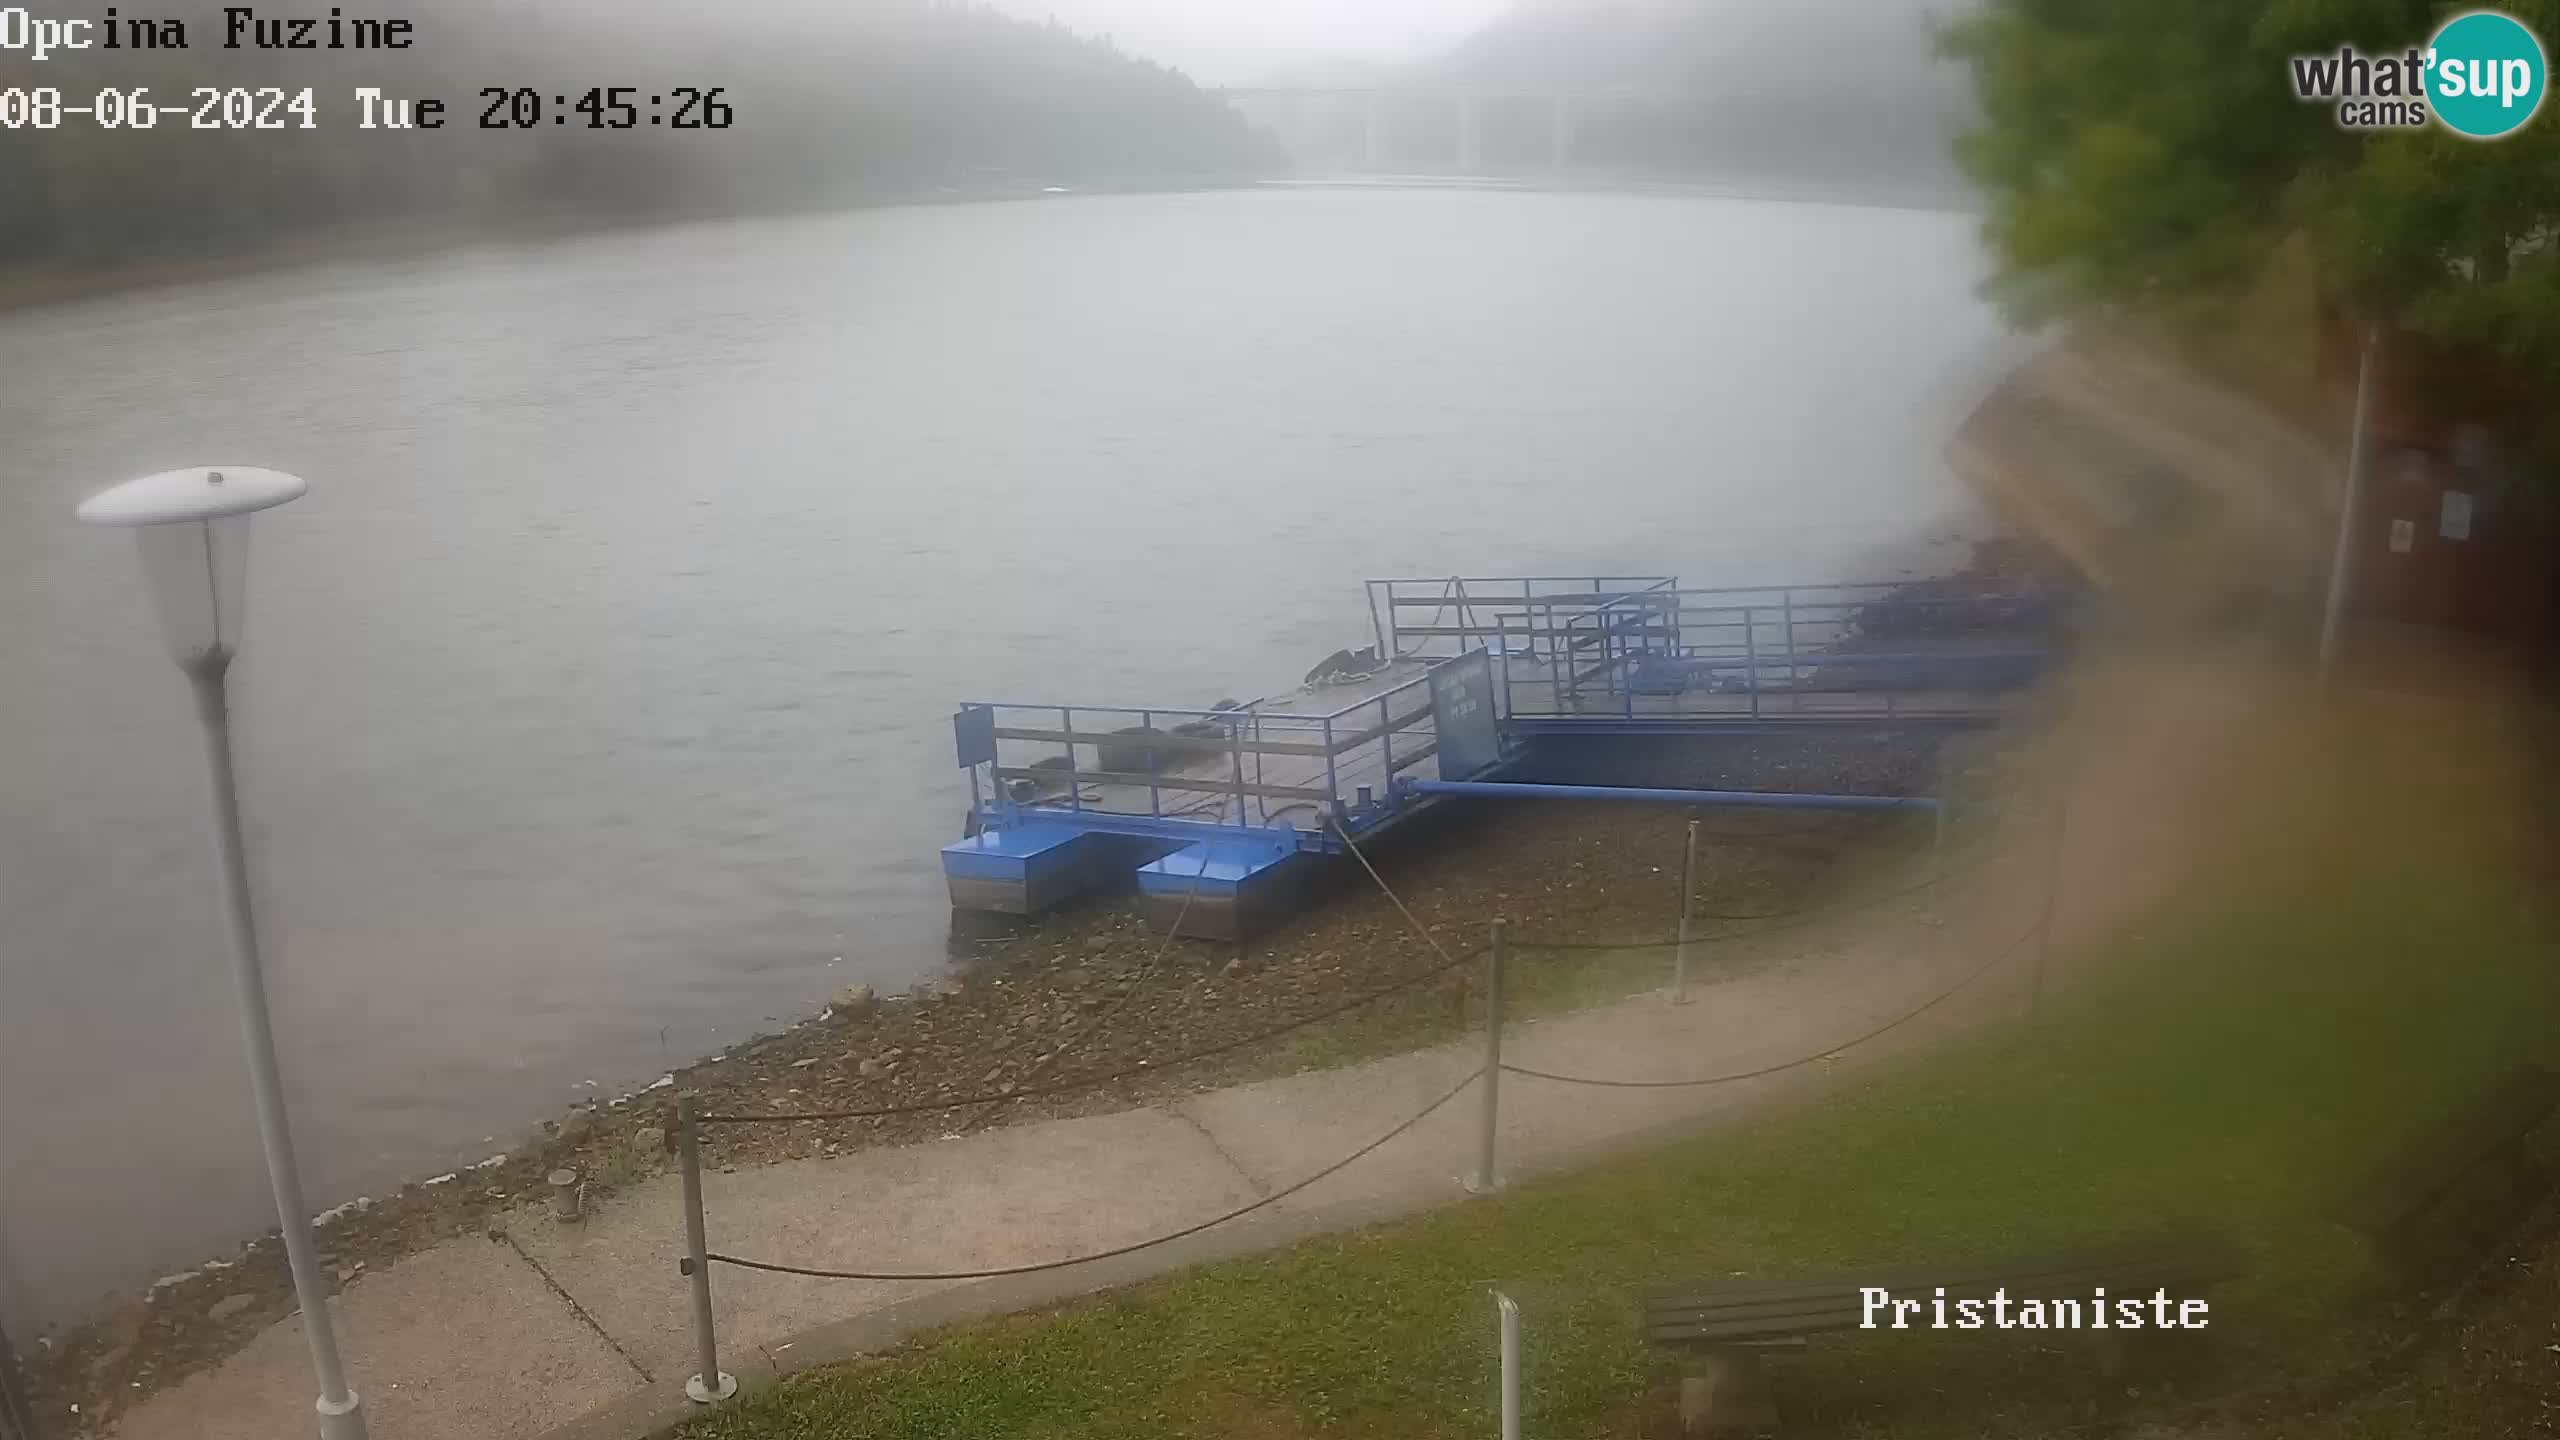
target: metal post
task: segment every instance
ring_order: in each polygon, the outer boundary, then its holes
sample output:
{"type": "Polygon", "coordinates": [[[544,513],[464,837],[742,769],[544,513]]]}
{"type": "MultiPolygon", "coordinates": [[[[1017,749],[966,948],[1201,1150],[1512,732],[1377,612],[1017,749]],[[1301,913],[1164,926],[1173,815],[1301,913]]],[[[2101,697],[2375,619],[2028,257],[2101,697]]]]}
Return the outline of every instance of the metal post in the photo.
{"type": "Polygon", "coordinates": [[[2342,510],[2336,534],[2318,652],[2318,671],[2324,680],[2331,674],[2337,657],[2353,557],[2353,545],[2368,456],[2367,432],[2371,380],[2379,341],[2379,324],[2368,325],[2360,358],[2342,510]]]}
{"type": "Polygon", "coordinates": [[[1502,1440],[1520,1440],[1521,1400],[1521,1337],[1519,1307],[1511,1298],[1497,1291],[1495,1295],[1499,1318],[1500,1348],[1500,1403],[1502,1440]]]}
{"type": "Polygon", "coordinates": [[[1633,673],[1621,673],[1634,653],[1627,649],[1626,639],[1615,625],[1603,620],[1601,628],[1605,654],[1608,658],[1610,682],[1622,695],[1624,717],[1633,720],[1635,694],[1632,683],[1633,673]]]}
{"type": "MultiPolygon", "coordinates": [[[[1151,751],[1148,782],[1151,817],[1161,818],[1161,791],[1159,782],[1162,771],[1155,752],[1151,751]]],[[[1153,730],[1152,711],[1141,711],[1141,729],[1153,730]]],[[[1069,768],[1073,772],[1072,760],[1069,768]]]]}
{"type": "MultiPolygon", "coordinates": [[[[1326,752],[1326,791],[1333,804],[1339,808],[1341,801],[1339,777],[1332,716],[1328,714],[1320,722],[1320,739],[1326,752]]],[[[1260,716],[1256,712],[1257,742],[1260,738],[1260,716]]],[[[1392,787],[1394,777],[1391,772],[1386,779],[1387,786],[1392,787]]]]}
{"type": "Polygon", "coordinates": [[[1743,615],[1750,709],[1755,720],[1761,716],[1761,686],[1760,665],[1756,642],[1756,629],[1749,606],[1744,606],[1743,615]]]}
{"type": "Polygon", "coordinates": [[[1945,841],[1951,804],[1951,771],[1947,749],[1953,742],[1952,736],[1942,736],[1934,755],[1936,777],[1935,792],[1936,803],[1932,810],[1932,836],[1928,866],[1928,917],[1935,930],[1935,946],[1942,954],[1946,946],[1946,879],[1945,841]]]}
{"type": "MultiPolygon", "coordinates": [[[[1071,707],[1060,707],[1061,730],[1065,738],[1068,777],[1070,788],[1070,809],[1080,813],[1082,783],[1079,764],[1076,755],[1076,744],[1071,707]]],[[[1099,768],[1101,751],[1097,745],[1097,764],[1099,768]]]]}
{"type": "Polygon", "coordinates": [[[706,1405],[736,1395],[737,1379],[719,1369],[710,1280],[696,1101],[689,1089],[678,1097],[678,1144],[687,1245],[686,1271],[689,1277],[698,1347],[699,1371],[687,1380],[685,1388],[689,1400],[706,1405]]]}
{"type": "Polygon", "coordinates": [[[1950,771],[1947,748],[1953,742],[1951,737],[1942,737],[1935,753],[1936,781],[1935,791],[1937,803],[1933,810],[1933,827],[1931,857],[1933,875],[1942,873],[1941,869],[1950,800],[1950,771]]]}
{"type": "Polygon", "coordinates": [[[1688,822],[1682,876],[1682,889],[1671,999],[1674,1004],[1689,1004],[1687,989],[1690,949],[1692,944],[1700,832],[1700,822],[1693,818],[1688,822]]]}
{"type": "Polygon", "coordinates": [[[1246,780],[1243,759],[1244,734],[1242,725],[1230,724],[1228,728],[1230,733],[1235,795],[1237,806],[1237,825],[1241,827],[1250,825],[1251,815],[1247,801],[1246,780]]]}
{"type": "Polygon", "coordinates": [[[1501,1187],[1496,1163],[1499,1115],[1499,1085],[1501,1074],[1501,1044],[1504,1012],[1502,980],[1506,947],[1506,922],[1498,918],[1491,922],[1491,936],[1486,965],[1485,1052],[1481,1077],[1482,1095],[1479,1165],[1465,1188],[1475,1194],[1492,1194],[1501,1187]]]}
{"type": "Polygon", "coordinates": [[[2055,763],[2059,772],[2055,786],[2052,827],[2029,994],[2028,1012],[2031,1019],[2039,1011],[2045,986],[2067,828],[2070,799],[2076,777],[2069,726],[2069,713],[2067,709],[2055,728],[2061,732],[2055,763]]]}
{"type": "Polygon", "coordinates": [[[315,1403],[322,1440],[365,1440],[367,1429],[360,1399],[345,1378],[319,1266],[285,1106],[245,868],[225,691],[229,653],[219,651],[186,666],[197,704],[210,772],[223,912],[238,986],[253,1092],[282,1238],[320,1393],[315,1403]]]}

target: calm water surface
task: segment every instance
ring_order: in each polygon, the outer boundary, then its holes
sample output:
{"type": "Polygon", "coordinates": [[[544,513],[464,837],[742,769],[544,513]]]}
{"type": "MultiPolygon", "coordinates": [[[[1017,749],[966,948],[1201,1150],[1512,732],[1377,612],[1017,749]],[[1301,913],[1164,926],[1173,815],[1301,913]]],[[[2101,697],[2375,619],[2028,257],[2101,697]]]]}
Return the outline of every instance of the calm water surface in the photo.
{"type": "Polygon", "coordinates": [[[254,461],[310,476],[310,497],[260,519],[247,647],[234,675],[254,872],[315,1206],[480,1156],[576,1097],[629,1090],[679,1061],[813,1009],[839,984],[907,985],[945,966],[947,914],[935,855],[966,803],[946,718],[969,695],[1202,703],[1274,688],[1369,629],[1359,581],[1370,574],[1668,572],[1706,583],[1828,577],[1944,560],[1909,544],[1963,513],[1937,450],[1998,342],[1966,216],[1746,201],[1499,193],[1308,191],[1067,199],[697,227],[160,291],[0,319],[0,1289],[22,1327],[189,1263],[271,1223],[215,917],[199,762],[182,681],[160,653],[128,539],[75,527],[72,504],[103,484],[183,462],[254,461]]]}

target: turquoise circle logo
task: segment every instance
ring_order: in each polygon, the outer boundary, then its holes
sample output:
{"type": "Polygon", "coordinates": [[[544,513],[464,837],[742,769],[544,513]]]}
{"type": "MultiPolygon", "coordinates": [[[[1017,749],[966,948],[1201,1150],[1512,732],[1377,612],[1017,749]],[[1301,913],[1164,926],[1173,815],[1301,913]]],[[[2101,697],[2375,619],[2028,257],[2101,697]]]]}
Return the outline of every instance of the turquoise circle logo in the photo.
{"type": "Polygon", "coordinates": [[[2483,11],[2460,16],[2438,31],[2430,46],[2429,98],[2436,116],[2451,129],[2469,137],[2488,139],[2504,136],[2526,123],[2540,106],[2549,79],[2546,55],[2532,31],[2507,15],[2483,11]]]}

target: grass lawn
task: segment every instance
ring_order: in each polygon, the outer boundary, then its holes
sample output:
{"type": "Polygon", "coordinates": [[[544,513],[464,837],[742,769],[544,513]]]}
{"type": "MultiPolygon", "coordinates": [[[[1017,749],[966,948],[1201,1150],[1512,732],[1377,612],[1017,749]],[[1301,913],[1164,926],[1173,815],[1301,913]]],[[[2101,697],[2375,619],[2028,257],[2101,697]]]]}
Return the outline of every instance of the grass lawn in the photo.
{"type": "Polygon", "coordinates": [[[1960,1258],[2185,1223],[2219,1226],[2251,1251],[2253,1276],[2216,1292],[2210,1343],[2173,1379],[2132,1394],[2103,1380],[2086,1342],[2025,1332],[1827,1336],[1771,1365],[1795,1434],[2036,1437],[2093,1417],[2167,1410],[2192,1397],[2332,1374],[2386,1348],[2407,1326],[2355,1238],[2319,1218],[2324,1205],[2373,1152],[2522,1056],[2560,1059],[2560,965],[2509,895],[2476,868],[2402,857],[2385,866],[2260,881],[2249,897],[2193,902],[2122,943],[2115,968],[2043,1019],[1877,1075],[1816,1105],[1429,1216],[1213,1265],[1037,1314],[959,1327],[853,1366],[803,1376],[686,1426],[688,1440],[882,1436],[1483,1435],[1493,1432],[1493,1283],[1524,1306],[1531,1434],[1629,1437],[1655,1432],[1663,1366],[1634,1337],[1632,1291],[1665,1280],[1960,1258]]]}

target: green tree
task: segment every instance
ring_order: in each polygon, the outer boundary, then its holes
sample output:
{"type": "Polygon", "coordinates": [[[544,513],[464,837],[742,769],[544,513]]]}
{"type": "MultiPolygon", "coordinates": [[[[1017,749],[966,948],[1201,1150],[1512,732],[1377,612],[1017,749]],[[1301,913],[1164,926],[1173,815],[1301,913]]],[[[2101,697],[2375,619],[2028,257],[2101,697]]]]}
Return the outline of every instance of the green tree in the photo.
{"type": "MultiPolygon", "coordinates": [[[[2295,99],[2289,66],[2296,54],[2405,53],[2470,5],[2408,0],[1983,0],[1980,10],[1942,32],[1942,45],[1976,72],[1983,120],[1960,140],[1959,157],[1990,199],[1986,232],[2000,267],[1994,290],[2022,318],[2214,303],[2246,289],[2292,239],[2305,242],[2323,292],[2361,315],[2499,358],[2538,395],[2560,396],[2560,101],[2500,141],[2472,141],[2440,127],[2374,132],[2344,130],[2329,107],[2295,99]]],[[[2560,43],[2560,0],[2506,0],[2502,7],[2552,46],[2560,43]]],[[[2529,404],[2548,473],[2560,473],[2560,412],[2529,404]]]]}

